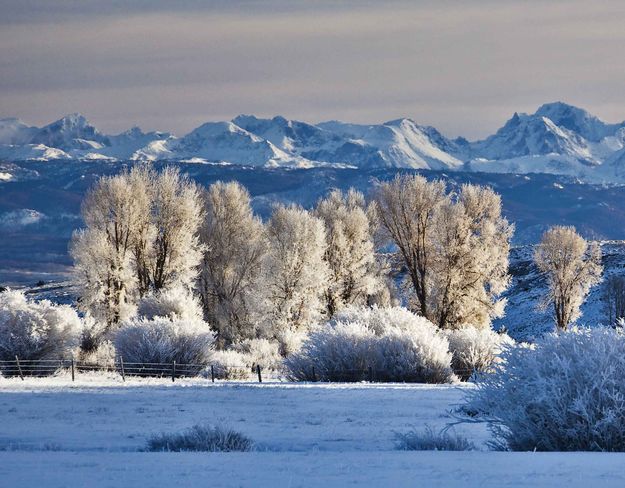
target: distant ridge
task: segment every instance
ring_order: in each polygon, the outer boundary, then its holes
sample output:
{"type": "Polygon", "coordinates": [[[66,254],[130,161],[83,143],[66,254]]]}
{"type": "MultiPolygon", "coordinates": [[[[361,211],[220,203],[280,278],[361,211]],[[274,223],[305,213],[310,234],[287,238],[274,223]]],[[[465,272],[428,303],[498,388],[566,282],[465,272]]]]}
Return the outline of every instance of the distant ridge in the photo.
{"type": "Polygon", "coordinates": [[[516,113],[494,134],[482,140],[470,142],[463,138],[449,139],[433,127],[421,125],[407,118],[369,125],[333,121],[313,124],[277,116],[270,119],[258,118],[252,115],[239,115],[230,121],[205,123],[182,137],[163,132],[145,133],[136,127],[117,135],[107,135],[98,130],[82,114],[70,114],[41,128],[30,126],[15,118],[0,119],[0,160],[8,162],[28,160],[41,161],[60,160],[77,161],[100,160],[169,160],[271,167],[303,167],[330,166],[364,168],[402,168],[509,173],[545,173],[571,176],[587,182],[625,183],[625,122],[613,124],[606,123],[584,110],[561,102],[542,104],[534,114],[516,113]]]}

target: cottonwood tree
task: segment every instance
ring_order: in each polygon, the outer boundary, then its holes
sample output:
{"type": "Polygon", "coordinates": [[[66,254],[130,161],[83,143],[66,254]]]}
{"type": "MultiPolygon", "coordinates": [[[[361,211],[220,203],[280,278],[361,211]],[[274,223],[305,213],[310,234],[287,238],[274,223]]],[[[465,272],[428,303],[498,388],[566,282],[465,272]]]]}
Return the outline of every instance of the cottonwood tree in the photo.
{"type": "Polygon", "coordinates": [[[217,340],[219,345],[223,346],[256,336],[254,307],[254,303],[259,293],[258,288],[263,259],[267,249],[263,223],[253,214],[248,191],[237,182],[224,183],[216,182],[203,194],[205,218],[201,230],[201,242],[204,247],[198,286],[202,301],[205,319],[217,330],[217,340]]]}
{"type": "Polygon", "coordinates": [[[135,245],[136,230],[146,226],[150,217],[150,198],[143,181],[134,170],[130,173],[125,172],[118,175],[101,177],[95,185],[88,193],[82,205],[82,215],[86,228],[75,232],[70,245],[70,253],[74,261],[74,272],[81,289],[79,304],[80,309],[89,313],[109,327],[132,314],[137,286],[137,275],[133,260],[133,249],[135,245]]]}
{"type": "Polygon", "coordinates": [[[438,208],[448,200],[444,183],[440,181],[428,182],[424,177],[417,175],[397,175],[392,181],[380,183],[375,192],[380,221],[387,234],[395,244],[416,298],[416,310],[421,316],[430,317],[428,306],[428,271],[431,265],[432,255],[431,235],[435,214],[438,208]]]}
{"type": "Polygon", "coordinates": [[[200,194],[198,186],[186,176],[181,175],[177,168],[167,167],[156,176],[153,187],[152,216],[152,224],[154,228],[154,236],[149,245],[147,272],[150,279],[150,285],[156,291],[180,286],[190,289],[194,286],[202,256],[202,247],[199,241],[199,231],[203,216],[200,194]]]}
{"type": "Polygon", "coordinates": [[[266,323],[266,333],[278,337],[286,331],[304,330],[321,316],[323,309],[321,299],[323,292],[327,287],[328,277],[328,268],[323,258],[325,249],[325,231],[323,222],[300,206],[276,206],[266,227],[268,250],[264,263],[262,288],[266,323]]]}
{"type": "Polygon", "coordinates": [[[384,277],[376,260],[374,241],[374,235],[376,230],[375,209],[371,206],[367,208],[363,194],[352,189],[345,194],[338,190],[333,191],[324,199],[319,199],[314,214],[323,221],[326,231],[326,244],[324,259],[329,268],[328,285],[324,293],[324,299],[327,317],[331,317],[348,304],[363,305],[367,303],[368,298],[377,292],[384,284],[384,277]]]}
{"type": "Polygon", "coordinates": [[[541,272],[545,274],[548,284],[548,294],[543,304],[545,306],[552,305],[556,324],[558,330],[565,330],[581,316],[580,308],[592,286],[600,282],[602,270],[600,247],[595,243],[590,244],[577,233],[574,227],[554,226],[544,233],[541,241],[536,247],[534,254],[534,261],[541,272]]]}
{"type": "Polygon", "coordinates": [[[490,188],[467,184],[463,185],[458,195],[442,204],[436,212],[432,241],[433,257],[430,278],[427,282],[429,309],[432,321],[442,328],[457,328],[470,324],[477,327],[488,327],[493,319],[503,315],[505,302],[500,296],[509,285],[508,262],[509,251],[513,228],[501,214],[501,197],[490,188]]]}
{"type": "Polygon", "coordinates": [[[386,232],[396,245],[400,263],[405,268],[410,286],[416,299],[416,311],[442,328],[455,328],[470,324],[480,327],[488,326],[492,319],[501,315],[505,304],[499,295],[509,286],[508,257],[512,228],[501,214],[501,198],[492,189],[465,184],[458,193],[447,193],[444,184],[439,181],[429,182],[419,175],[403,175],[379,186],[376,193],[380,220],[386,232]]]}
{"type": "Polygon", "coordinates": [[[189,289],[194,285],[202,249],[199,240],[199,227],[202,215],[197,186],[171,167],[159,174],[145,166],[135,166],[132,170],[100,178],[83,202],[82,213],[86,228],[74,233],[70,247],[75,273],[81,289],[80,308],[107,325],[107,329],[132,315],[138,298],[148,293],[178,287],[189,289]]]}

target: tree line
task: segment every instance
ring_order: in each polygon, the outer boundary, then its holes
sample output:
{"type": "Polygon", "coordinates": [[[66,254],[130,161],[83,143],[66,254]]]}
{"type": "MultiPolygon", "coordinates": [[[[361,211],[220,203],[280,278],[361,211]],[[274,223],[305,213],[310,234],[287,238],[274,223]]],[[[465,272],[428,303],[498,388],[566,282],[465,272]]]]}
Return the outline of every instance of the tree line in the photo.
{"type": "MultiPolygon", "coordinates": [[[[175,290],[175,296],[193,295],[200,300],[204,320],[215,330],[218,347],[225,348],[251,338],[265,338],[278,341],[283,355],[289,355],[294,335],[307,332],[315,323],[330,319],[347,306],[389,306],[402,303],[444,330],[467,327],[489,328],[492,320],[504,314],[505,299],[501,296],[511,283],[508,264],[513,227],[502,214],[501,197],[489,187],[466,184],[453,189],[442,181],[429,181],[417,174],[397,175],[393,180],[376,183],[367,197],[354,189],[344,192],[333,190],[309,210],[293,204],[276,204],[266,222],[253,213],[249,192],[238,182],[217,182],[204,189],[172,167],[159,172],[146,165],[139,165],[117,175],[100,177],[81,205],[85,228],[74,232],[70,248],[80,292],[79,308],[102,325],[102,334],[113,333],[122,322],[136,315],[140,301],[175,290]]],[[[564,330],[579,317],[579,308],[589,289],[601,279],[600,248],[585,241],[570,227],[555,227],[547,231],[535,251],[535,261],[550,286],[544,304],[551,306],[557,326],[564,330]]]]}

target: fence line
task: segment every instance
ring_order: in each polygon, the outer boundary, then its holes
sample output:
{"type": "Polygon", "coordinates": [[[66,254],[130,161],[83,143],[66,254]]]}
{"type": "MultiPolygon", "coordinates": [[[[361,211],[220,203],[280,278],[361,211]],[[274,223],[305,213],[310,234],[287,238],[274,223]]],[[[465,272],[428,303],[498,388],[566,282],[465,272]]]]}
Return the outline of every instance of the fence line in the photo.
{"type": "Polygon", "coordinates": [[[73,359],[20,359],[17,355],[14,360],[0,360],[0,376],[9,377],[20,377],[23,381],[26,376],[51,376],[62,370],[71,371],[72,381],[75,381],[77,374],[90,371],[117,372],[125,382],[127,376],[142,377],[167,377],[174,381],[179,378],[192,377],[202,377],[210,378],[214,383],[216,379],[233,379],[229,376],[234,376],[239,379],[243,379],[243,376],[256,377],[260,383],[263,378],[263,368],[259,365],[251,366],[233,366],[211,365],[195,363],[157,362],[126,362],[121,357],[111,362],[100,363],[77,361],[73,359]]]}
{"type": "MultiPolygon", "coordinates": [[[[73,382],[82,373],[98,371],[103,372],[116,372],[125,383],[127,377],[148,377],[169,379],[173,382],[181,378],[209,378],[213,383],[217,380],[252,380],[261,383],[269,377],[283,380],[288,378],[279,372],[257,365],[226,366],[219,364],[210,364],[166,362],[126,362],[121,357],[111,361],[101,363],[81,361],[71,359],[20,359],[17,355],[14,360],[0,360],[0,377],[19,377],[23,380],[27,377],[35,377],[50,376],[64,370],[69,371],[73,382]]],[[[313,365],[309,381],[316,382],[328,377],[340,382],[386,382],[389,376],[387,371],[377,371],[371,367],[351,369],[320,370],[313,365]]],[[[404,374],[401,382],[412,383],[422,376],[415,371],[414,375],[404,374]]],[[[456,371],[456,374],[465,374],[468,378],[474,371],[456,371]]]]}

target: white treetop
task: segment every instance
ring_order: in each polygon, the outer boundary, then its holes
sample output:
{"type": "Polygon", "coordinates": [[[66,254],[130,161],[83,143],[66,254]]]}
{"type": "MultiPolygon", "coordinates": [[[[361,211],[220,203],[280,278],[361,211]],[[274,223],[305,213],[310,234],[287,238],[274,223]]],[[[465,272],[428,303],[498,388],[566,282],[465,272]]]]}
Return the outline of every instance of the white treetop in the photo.
{"type": "Polygon", "coordinates": [[[592,286],[600,282],[603,269],[601,263],[601,250],[596,243],[590,244],[578,234],[573,227],[555,226],[545,232],[540,243],[536,246],[534,257],[537,266],[547,277],[549,290],[544,305],[552,305],[556,324],[558,330],[564,330],[581,316],[580,308],[592,286]]]}

